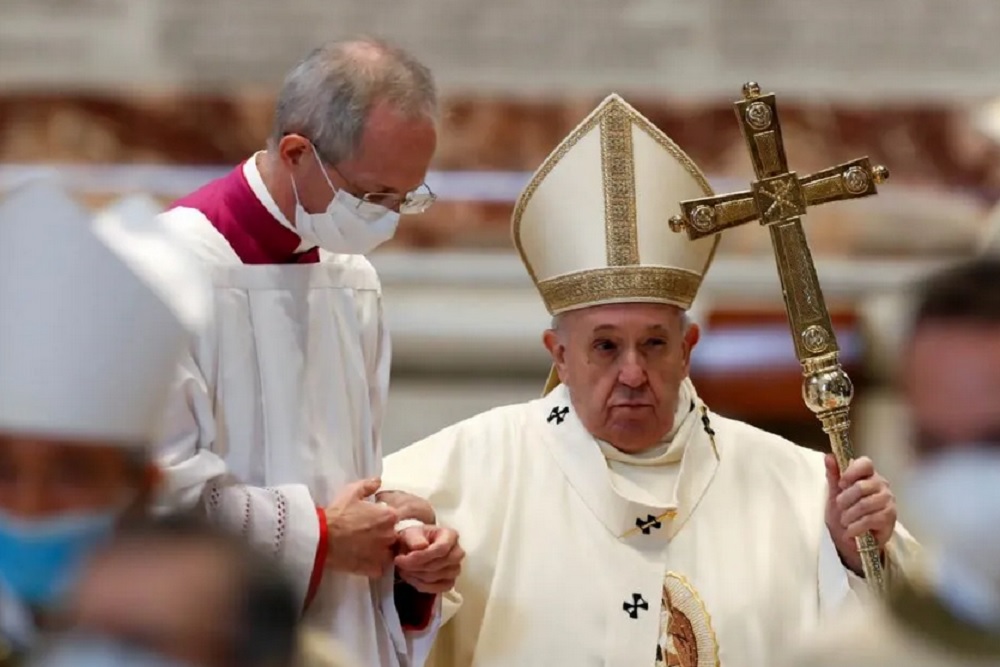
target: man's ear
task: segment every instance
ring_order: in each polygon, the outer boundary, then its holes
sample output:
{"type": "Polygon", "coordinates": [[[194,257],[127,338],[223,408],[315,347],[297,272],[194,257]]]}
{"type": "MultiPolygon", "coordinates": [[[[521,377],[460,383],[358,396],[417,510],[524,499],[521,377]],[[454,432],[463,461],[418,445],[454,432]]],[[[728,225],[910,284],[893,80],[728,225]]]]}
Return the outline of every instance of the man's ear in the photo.
{"type": "Polygon", "coordinates": [[[289,169],[299,166],[311,151],[309,141],[303,137],[297,134],[289,134],[282,137],[277,146],[277,152],[282,163],[289,169]]]}
{"type": "Polygon", "coordinates": [[[561,380],[564,377],[565,359],[566,348],[559,333],[553,329],[547,329],[543,335],[543,342],[550,355],[555,366],[560,375],[561,380]]]}
{"type": "Polygon", "coordinates": [[[692,322],[688,325],[684,335],[682,344],[684,359],[684,372],[687,376],[690,371],[690,367],[691,353],[700,340],[700,328],[696,323],[692,322]]]}

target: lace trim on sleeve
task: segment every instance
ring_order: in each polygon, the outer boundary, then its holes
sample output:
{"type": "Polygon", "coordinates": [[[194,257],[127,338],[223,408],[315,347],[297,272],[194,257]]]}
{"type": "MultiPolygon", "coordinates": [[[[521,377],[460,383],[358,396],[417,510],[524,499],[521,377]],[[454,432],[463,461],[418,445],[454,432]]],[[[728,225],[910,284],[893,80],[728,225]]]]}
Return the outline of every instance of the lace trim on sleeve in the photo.
{"type": "Polygon", "coordinates": [[[209,517],[219,517],[234,529],[245,539],[253,541],[266,550],[269,549],[275,558],[283,558],[289,531],[289,513],[290,501],[285,492],[278,488],[270,487],[258,488],[237,484],[213,484],[207,490],[205,497],[206,510],[209,517]],[[258,534],[262,527],[254,524],[264,522],[269,524],[270,537],[258,534]]]}
{"type": "Polygon", "coordinates": [[[288,502],[287,498],[283,492],[277,489],[270,488],[268,489],[275,501],[276,519],[276,525],[274,545],[274,553],[275,557],[280,557],[284,548],[287,531],[288,515],[288,502]]]}

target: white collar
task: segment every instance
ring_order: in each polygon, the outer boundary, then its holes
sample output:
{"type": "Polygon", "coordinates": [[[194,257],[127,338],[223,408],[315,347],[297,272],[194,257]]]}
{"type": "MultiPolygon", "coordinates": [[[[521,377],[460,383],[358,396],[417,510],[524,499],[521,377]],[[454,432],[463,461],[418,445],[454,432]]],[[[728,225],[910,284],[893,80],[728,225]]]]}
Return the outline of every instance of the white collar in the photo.
{"type": "MultiPolygon", "coordinates": [[[[683,425],[675,437],[684,439],[686,444],[678,473],[674,505],[668,506],[636,502],[621,495],[613,486],[606,459],[593,436],[586,429],[573,409],[567,388],[561,384],[546,396],[531,403],[532,421],[541,440],[553,455],[568,481],[591,511],[614,534],[621,537],[634,534],[641,519],[649,514],[660,519],[671,517],[667,531],[671,536],[681,529],[696,508],[714,477],[720,458],[713,431],[701,419],[685,420],[685,424],[695,422],[702,428],[692,428],[689,434],[683,425]]],[[[708,420],[708,410],[696,395],[692,394],[698,411],[708,420]]]]}
{"type": "MultiPolygon", "coordinates": [[[[253,193],[270,214],[283,226],[298,235],[296,228],[281,211],[277,204],[265,185],[257,164],[258,157],[263,155],[266,151],[258,151],[243,164],[243,173],[253,193]]],[[[300,238],[300,244],[296,252],[304,252],[314,247],[300,238]]]]}

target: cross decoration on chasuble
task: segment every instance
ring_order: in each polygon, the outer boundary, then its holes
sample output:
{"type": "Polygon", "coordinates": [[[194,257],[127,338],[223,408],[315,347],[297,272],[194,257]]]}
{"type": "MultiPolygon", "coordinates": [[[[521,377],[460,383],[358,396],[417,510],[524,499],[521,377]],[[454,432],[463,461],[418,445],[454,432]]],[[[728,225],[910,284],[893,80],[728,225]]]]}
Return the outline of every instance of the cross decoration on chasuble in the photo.
{"type": "MultiPolygon", "coordinates": [[[[843,471],[854,457],[849,437],[849,406],[853,397],[853,384],[839,363],[839,349],[800,218],[811,207],[829,202],[861,198],[877,194],[876,186],[888,179],[888,169],[872,165],[866,156],[801,178],[788,168],[774,94],[761,95],[759,86],[751,81],[743,86],[743,97],[734,106],[756,175],[750,190],[680,202],[681,214],[670,219],[671,230],[686,233],[692,240],[721,233],[725,230],[755,221],[769,229],[796,354],[803,367],[803,397],[806,404],[817,416],[829,438],[839,466],[843,471]]],[[[871,532],[857,538],[865,575],[870,587],[879,594],[884,590],[884,578],[878,545],[871,532]]]]}

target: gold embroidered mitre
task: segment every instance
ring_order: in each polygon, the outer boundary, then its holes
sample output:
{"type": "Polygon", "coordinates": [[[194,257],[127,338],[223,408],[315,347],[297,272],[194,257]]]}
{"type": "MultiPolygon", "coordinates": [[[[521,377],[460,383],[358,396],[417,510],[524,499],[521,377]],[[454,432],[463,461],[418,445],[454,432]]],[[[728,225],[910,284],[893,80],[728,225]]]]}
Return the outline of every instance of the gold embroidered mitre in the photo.
{"type": "Polygon", "coordinates": [[[512,219],[514,243],[550,314],[609,303],[646,302],[670,304],[687,310],[693,302],[717,245],[717,235],[690,242],[686,235],[671,232],[668,220],[680,211],[679,202],[713,195],[708,182],[696,165],[668,137],[617,95],[608,96],[544,161],[518,199],[512,219]]]}

